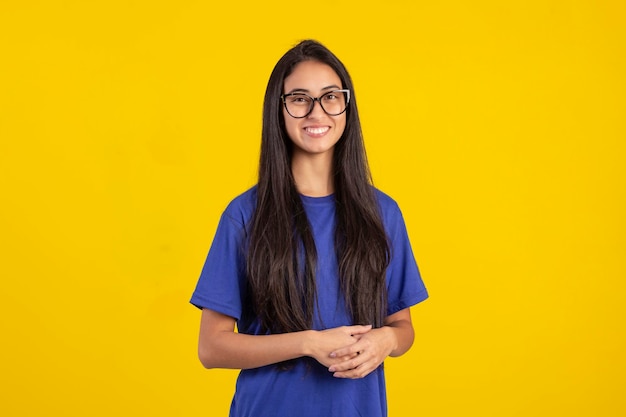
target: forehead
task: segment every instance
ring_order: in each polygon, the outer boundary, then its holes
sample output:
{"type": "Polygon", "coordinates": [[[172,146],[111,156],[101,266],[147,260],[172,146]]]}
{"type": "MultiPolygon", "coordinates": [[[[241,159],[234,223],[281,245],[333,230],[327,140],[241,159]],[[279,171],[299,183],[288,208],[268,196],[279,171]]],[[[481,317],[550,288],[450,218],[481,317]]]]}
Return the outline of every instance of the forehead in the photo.
{"type": "Polygon", "coordinates": [[[337,73],[329,65],[316,61],[303,61],[296,65],[290,75],[285,78],[284,85],[284,92],[289,92],[295,89],[304,90],[314,93],[320,92],[324,89],[329,87],[338,88],[342,87],[341,81],[337,73]]]}

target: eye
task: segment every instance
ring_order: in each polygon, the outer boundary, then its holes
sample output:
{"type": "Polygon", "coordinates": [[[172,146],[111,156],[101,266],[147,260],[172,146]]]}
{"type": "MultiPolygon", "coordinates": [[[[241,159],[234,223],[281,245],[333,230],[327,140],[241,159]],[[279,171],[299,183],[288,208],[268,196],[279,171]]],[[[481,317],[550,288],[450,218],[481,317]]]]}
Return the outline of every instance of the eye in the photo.
{"type": "Polygon", "coordinates": [[[333,92],[329,93],[324,96],[324,100],[329,101],[333,101],[338,99],[339,98],[337,94],[333,92]]]}
{"type": "Polygon", "coordinates": [[[310,100],[306,95],[302,95],[294,94],[295,95],[291,95],[287,98],[290,103],[299,104],[308,104],[310,100]]]}

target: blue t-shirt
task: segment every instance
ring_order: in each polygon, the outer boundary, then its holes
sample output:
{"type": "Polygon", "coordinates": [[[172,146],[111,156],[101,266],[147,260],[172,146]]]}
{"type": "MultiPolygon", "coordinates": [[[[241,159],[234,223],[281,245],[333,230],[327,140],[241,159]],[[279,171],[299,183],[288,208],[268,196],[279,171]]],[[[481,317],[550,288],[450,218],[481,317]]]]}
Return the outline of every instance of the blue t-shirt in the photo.
{"type": "MultiPolygon", "coordinates": [[[[387,415],[386,393],[383,365],[362,379],[336,379],[328,369],[313,359],[304,357],[296,360],[294,366],[287,370],[280,370],[274,365],[240,371],[230,413],[230,417],[329,417],[383,417],[387,415]]],[[[210,309],[235,318],[239,333],[261,334],[260,321],[246,309],[245,242],[249,235],[249,222],[254,212],[256,201],[256,186],[231,201],[222,216],[191,302],[196,307],[210,309]]],[[[317,251],[317,272],[316,276],[318,309],[314,314],[313,329],[318,330],[353,324],[348,314],[340,288],[337,261],[334,248],[335,212],[334,195],[323,197],[301,197],[313,234],[317,251]]],[[[376,190],[385,229],[391,244],[391,261],[387,270],[388,316],[425,300],[428,296],[413,255],[402,215],[398,206],[390,197],[376,190]]]]}

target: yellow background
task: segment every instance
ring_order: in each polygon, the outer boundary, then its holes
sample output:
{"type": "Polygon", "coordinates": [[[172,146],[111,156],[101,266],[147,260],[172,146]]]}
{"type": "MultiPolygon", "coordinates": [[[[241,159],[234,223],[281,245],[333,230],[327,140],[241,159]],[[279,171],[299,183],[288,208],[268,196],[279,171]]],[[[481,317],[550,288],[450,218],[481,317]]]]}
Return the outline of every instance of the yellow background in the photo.
{"type": "Polygon", "coordinates": [[[402,358],[387,360],[390,416],[626,416],[626,236],[625,223],[626,7],[622,1],[323,1],[310,2],[94,1],[3,1],[0,5],[0,335],[0,414],[6,416],[152,416],[227,415],[236,371],[204,370],[195,357],[199,312],[188,303],[221,212],[229,200],[254,184],[260,136],[262,98],[269,73],[280,56],[299,39],[311,37],[322,41],[345,62],[354,79],[375,184],[399,201],[431,299],[413,309],[417,337],[413,350],[402,358]]]}

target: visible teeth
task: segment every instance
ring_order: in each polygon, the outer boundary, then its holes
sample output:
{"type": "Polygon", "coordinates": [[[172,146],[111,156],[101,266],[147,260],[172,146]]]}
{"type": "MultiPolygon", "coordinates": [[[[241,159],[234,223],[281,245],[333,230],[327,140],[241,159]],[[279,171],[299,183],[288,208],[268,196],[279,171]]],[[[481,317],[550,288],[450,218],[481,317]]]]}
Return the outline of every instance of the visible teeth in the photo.
{"type": "Polygon", "coordinates": [[[306,131],[313,134],[321,134],[327,131],[330,128],[326,127],[312,128],[308,127],[310,128],[306,128],[306,131]]]}

